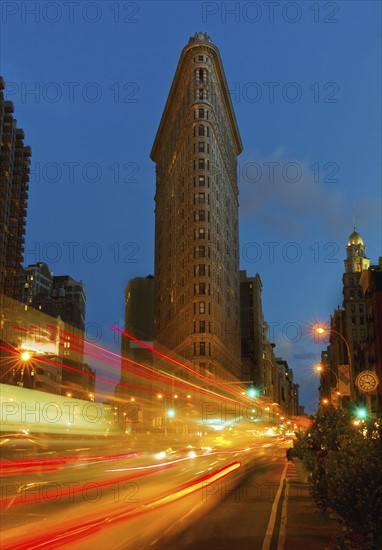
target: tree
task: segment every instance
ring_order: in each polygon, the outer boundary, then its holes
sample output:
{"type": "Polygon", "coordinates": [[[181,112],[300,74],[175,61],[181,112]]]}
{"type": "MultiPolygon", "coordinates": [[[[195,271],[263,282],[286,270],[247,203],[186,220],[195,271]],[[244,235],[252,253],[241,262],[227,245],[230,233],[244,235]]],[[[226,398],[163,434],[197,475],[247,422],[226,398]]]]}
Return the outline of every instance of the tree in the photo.
{"type": "Polygon", "coordinates": [[[312,491],[317,506],[324,511],[330,509],[336,514],[344,530],[344,534],[338,541],[338,549],[376,550],[382,548],[382,536],[380,525],[382,514],[382,420],[368,423],[364,421],[355,426],[350,412],[340,410],[328,405],[319,410],[309,430],[301,434],[296,434],[297,440],[293,453],[300,458],[311,473],[312,491]]]}

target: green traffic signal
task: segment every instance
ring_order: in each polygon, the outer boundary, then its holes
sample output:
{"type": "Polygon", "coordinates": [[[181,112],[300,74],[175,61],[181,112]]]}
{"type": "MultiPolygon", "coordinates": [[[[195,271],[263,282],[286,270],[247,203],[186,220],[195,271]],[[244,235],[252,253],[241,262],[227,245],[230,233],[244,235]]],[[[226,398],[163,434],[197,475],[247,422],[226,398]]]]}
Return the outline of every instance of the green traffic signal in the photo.
{"type": "Polygon", "coordinates": [[[256,389],[254,388],[249,388],[247,391],[247,395],[252,398],[257,397],[258,393],[256,389]]]}
{"type": "Polygon", "coordinates": [[[173,409],[168,409],[167,412],[167,417],[171,418],[175,417],[175,410],[173,409]]]}
{"type": "Polygon", "coordinates": [[[364,419],[367,417],[367,410],[364,408],[360,407],[356,409],[356,414],[357,418],[364,419]]]}

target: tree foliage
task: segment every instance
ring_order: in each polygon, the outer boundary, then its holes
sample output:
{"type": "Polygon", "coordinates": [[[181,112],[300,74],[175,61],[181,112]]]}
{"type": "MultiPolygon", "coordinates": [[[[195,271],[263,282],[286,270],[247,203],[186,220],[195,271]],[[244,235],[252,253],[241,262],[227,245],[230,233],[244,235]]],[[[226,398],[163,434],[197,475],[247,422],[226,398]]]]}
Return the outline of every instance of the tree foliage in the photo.
{"type": "Polygon", "coordinates": [[[297,440],[293,453],[303,461],[307,469],[311,472],[312,490],[316,504],[322,511],[329,510],[334,512],[343,527],[343,536],[339,538],[337,548],[343,550],[377,550],[382,548],[382,420],[361,423],[358,427],[354,426],[350,412],[337,409],[330,406],[321,407],[310,428],[301,434],[296,434],[297,440]]]}

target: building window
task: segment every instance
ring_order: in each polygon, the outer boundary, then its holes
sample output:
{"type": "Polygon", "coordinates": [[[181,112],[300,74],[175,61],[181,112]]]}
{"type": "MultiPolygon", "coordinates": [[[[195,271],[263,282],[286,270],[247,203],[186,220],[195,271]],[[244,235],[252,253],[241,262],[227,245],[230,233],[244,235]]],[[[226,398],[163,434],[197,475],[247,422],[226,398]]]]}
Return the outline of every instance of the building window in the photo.
{"type": "Polygon", "coordinates": [[[205,118],[205,109],[203,108],[199,108],[199,119],[205,118]]]}
{"type": "Polygon", "coordinates": [[[204,61],[204,56],[202,55],[198,55],[198,61],[204,61]]]}
{"type": "Polygon", "coordinates": [[[205,228],[199,228],[198,233],[198,238],[201,239],[205,239],[205,228]]]}
{"type": "Polygon", "coordinates": [[[203,210],[199,210],[199,214],[198,215],[199,221],[205,221],[205,211],[203,210]]]}
{"type": "Polygon", "coordinates": [[[205,256],[205,246],[194,247],[194,258],[196,259],[200,258],[204,258],[205,256]]]}
{"type": "Polygon", "coordinates": [[[362,313],[364,312],[364,306],[363,304],[359,304],[359,312],[362,313]]]}
{"type": "Polygon", "coordinates": [[[205,159],[199,159],[198,164],[198,168],[201,169],[205,169],[205,159]]]}
{"type": "Polygon", "coordinates": [[[199,125],[198,132],[199,136],[205,136],[205,129],[204,125],[199,125]]]}
{"type": "Polygon", "coordinates": [[[205,342],[200,342],[199,345],[199,355],[201,356],[205,356],[205,342]]]}
{"type": "Polygon", "coordinates": [[[199,295],[205,295],[206,291],[206,287],[205,283],[199,283],[199,295]]]}
{"type": "Polygon", "coordinates": [[[205,331],[205,321],[199,321],[199,331],[200,333],[204,333],[205,331]]]}
{"type": "Polygon", "coordinates": [[[200,141],[198,146],[199,148],[199,152],[204,153],[205,151],[205,142],[201,141],[200,141]]]}
{"type": "Polygon", "coordinates": [[[205,314],[206,309],[205,308],[205,303],[204,301],[200,301],[199,304],[199,314],[205,314]]]}
{"type": "Polygon", "coordinates": [[[199,182],[199,186],[205,186],[205,176],[201,175],[203,176],[199,176],[198,180],[199,182]]]}
{"type": "Polygon", "coordinates": [[[205,204],[205,193],[203,193],[201,192],[194,195],[194,204],[205,204]]]}
{"type": "Polygon", "coordinates": [[[199,264],[199,276],[205,276],[206,273],[205,268],[206,267],[205,264],[199,264]]]}

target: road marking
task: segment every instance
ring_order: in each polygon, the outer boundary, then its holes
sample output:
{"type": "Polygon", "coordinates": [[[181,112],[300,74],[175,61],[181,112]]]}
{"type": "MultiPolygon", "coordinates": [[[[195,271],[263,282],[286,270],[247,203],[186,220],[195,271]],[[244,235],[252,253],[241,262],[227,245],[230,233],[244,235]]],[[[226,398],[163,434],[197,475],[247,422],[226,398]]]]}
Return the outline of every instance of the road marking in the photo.
{"type": "Polygon", "coordinates": [[[272,506],[271,513],[267,529],[262,546],[262,550],[269,550],[272,538],[277,513],[278,505],[281,495],[283,489],[284,481],[286,474],[288,463],[286,463],[283,470],[280,480],[279,486],[274,502],[272,506]]]}
{"type": "Polygon", "coordinates": [[[286,537],[287,513],[287,509],[289,490],[289,479],[286,479],[285,484],[286,484],[282,507],[281,515],[281,519],[279,533],[279,538],[278,543],[277,550],[284,550],[285,543],[286,537]]]}

